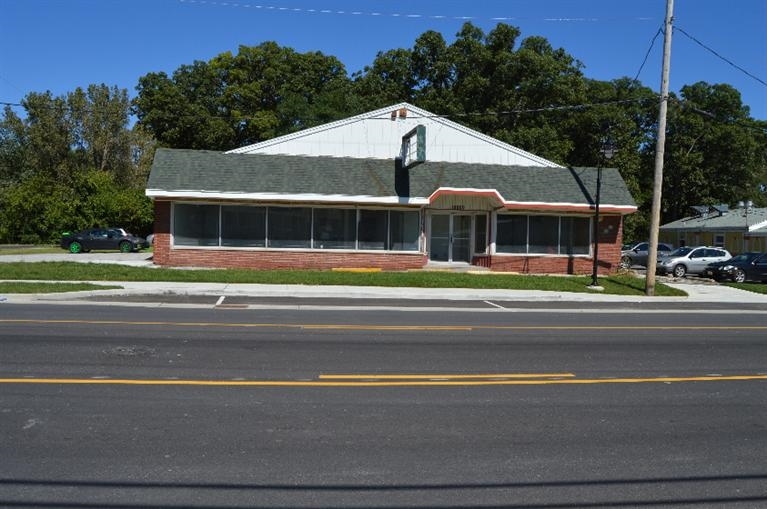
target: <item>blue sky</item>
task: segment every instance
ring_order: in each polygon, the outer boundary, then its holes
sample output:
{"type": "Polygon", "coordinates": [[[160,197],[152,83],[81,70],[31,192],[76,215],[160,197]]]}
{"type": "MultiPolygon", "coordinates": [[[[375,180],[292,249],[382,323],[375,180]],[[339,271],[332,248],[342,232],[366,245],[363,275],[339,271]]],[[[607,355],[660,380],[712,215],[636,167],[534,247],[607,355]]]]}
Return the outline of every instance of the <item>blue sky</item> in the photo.
{"type": "MultiPolygon", "coordinates": [[[[269,40],[299,52],[316,51],[339,58],[350,74],[372,63],[378,51],[412,47],[417,37],[427,30],[440,31],[449,43],[467,19],[488,32],[501,21],[520,28],[524,37],[541,35],[582,62],[587,77],[602,80],[638,76],[643,84],[659,91],[663,40],[662,34],[650,46],[664,19],[666,0],[420,0],[416,2],[364,0],[0,0],[0,102],[17,103],[30,92],[50,91],[57,96],[94,83],[125,88],[133,98],[139,77],[151,72],[163,71],[170,74],[181,65],[211,58],[225,51],[237,52],[239,45],[254,46],[269,40]]],[[[675,0],[675,25],[700,42],[674,31],[670,85],[672,90],[700,81],[731,84],[740,91],[754,118],[767,119],[767,0],[675,0]],[[743,70],[736,68],[700,45],[703,44],[743,70]]]]}

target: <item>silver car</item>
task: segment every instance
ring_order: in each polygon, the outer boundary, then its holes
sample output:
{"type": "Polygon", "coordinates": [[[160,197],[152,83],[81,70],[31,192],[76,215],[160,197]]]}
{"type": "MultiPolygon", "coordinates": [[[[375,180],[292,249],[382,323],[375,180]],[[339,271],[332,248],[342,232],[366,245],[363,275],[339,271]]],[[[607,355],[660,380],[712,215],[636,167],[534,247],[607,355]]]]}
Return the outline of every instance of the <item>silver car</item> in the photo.
{"type": "MultiPolygon", "coordinates": [[[[640,242],[640,243],[624,246],[621,252],[621,257],[619,265],[620,268],[627,269],[635,265],[638,265],[644,267],[646,266],[649,254],[649,242],[640,242]]],[[[657,243],[657,256],[659,258],[670,253],[674,249],[671,245],[663,243],[657,243]]]]}
{"type": "Polygon", "coordinates": [[[656,271],[659,274],[671,274],[676,277],[682,277],[689,273],[692,274],[702,274],[708,265],[715,262],[725,261],[733,257],[726,249],[717,247],[698,246],[696,247],[681,247],[658,259],[656,271]]]}

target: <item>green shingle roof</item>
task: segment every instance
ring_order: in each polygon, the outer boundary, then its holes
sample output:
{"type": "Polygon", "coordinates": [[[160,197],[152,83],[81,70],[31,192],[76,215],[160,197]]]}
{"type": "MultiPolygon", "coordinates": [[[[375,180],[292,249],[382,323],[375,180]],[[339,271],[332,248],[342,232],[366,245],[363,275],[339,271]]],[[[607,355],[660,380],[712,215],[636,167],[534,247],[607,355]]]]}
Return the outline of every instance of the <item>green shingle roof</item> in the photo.
{"type": "MultiPolygon", "coordinates": [[[[298,194],[364,196],[385,198],[395,197],[395,160],[256,154],[228,154],[212,151],[169,149],[157,149],[147,186],[148,192],[187,192],[255,194],[298,194]]],[[[426,198],[440,188],[494,189],[508,202],[539,202],[587,205],[593,203],[597,172],[596,168],[570,168],[514,166],[426,161],[409,169],[409,198],[426,198]]],[[[617,169],[604,168],[600,203],[633,207],[635,203],[617,169]]]]}

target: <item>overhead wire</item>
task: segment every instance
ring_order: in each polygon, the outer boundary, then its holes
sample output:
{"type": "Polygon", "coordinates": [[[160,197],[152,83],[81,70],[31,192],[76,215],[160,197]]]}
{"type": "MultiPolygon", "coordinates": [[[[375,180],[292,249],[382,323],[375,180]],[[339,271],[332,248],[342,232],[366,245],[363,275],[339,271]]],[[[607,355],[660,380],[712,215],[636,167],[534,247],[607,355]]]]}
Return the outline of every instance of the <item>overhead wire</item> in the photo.
{"type": "MultiPolygon", "coordinates": [[[[537,17],[503,16],[483,17],[464,15],[433,15],[410,12],[389,12],[319,8],[312,8],[292,7],[231,1],[201,0],[177,0],[182,3],[213,6],[218,7],[252,9],[256,10],[319,15],[386,17],[412,19],[446,20],[461,21],[474,21],[482,19],[495,22],[520,21],[528,21],[532,20],[548,22],[595,22],[607,20],[615,20],[617,17],[568,17],[564,16],[558,17],[537,17]]],[[[638,16],[628,16],[623,18],[638,21],[652,21],[654,17],[638,16]]]]}
{"type": "Polygon", "coordinates": [[[762,84],[762,85],[767,86],[767,82],[758,77],[721,55],[716,51],[704,44],[696,38],[688,33],[677,25],[674,25],[674,30],[681,33],[708,51],[717,57],[743,73],[748,76],[762,84]]]}

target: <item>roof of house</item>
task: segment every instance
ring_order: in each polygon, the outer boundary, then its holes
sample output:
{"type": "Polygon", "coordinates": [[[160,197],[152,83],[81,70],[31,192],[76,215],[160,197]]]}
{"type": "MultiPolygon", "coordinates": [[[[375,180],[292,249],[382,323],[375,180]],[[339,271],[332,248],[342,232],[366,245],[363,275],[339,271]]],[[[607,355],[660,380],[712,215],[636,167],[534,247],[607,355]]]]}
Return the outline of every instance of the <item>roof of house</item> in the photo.
{"type": "MultiPolygon", "coordinates": [[[[146,191],[147,196],[154,198],[307,202],[400,204],[425,205],[444,194],[463,194],[486,195],[505,208],[560,210],[588,210],[593,207],[597,173],[596,168],[576,168],[440,162],[426,161],[400,173],[400,179],[395,177],[395,160],[340,157],[226,153],[211,151],[168,149],[157,149],[146,191]]],[[[617,169],[604,168],[599,206],[604,212],[629,213],[636,211],[636,205],[617,169]]]]}
{"type": "Polygon", "coordinates": [[[677,231],[738,231],[767,234],[767,208],[730,209],[721,214],[716,211],[709,211],[708,206],[699,209],[699,214],[683,218],[660,226],[660,230],[677,231]]]}

